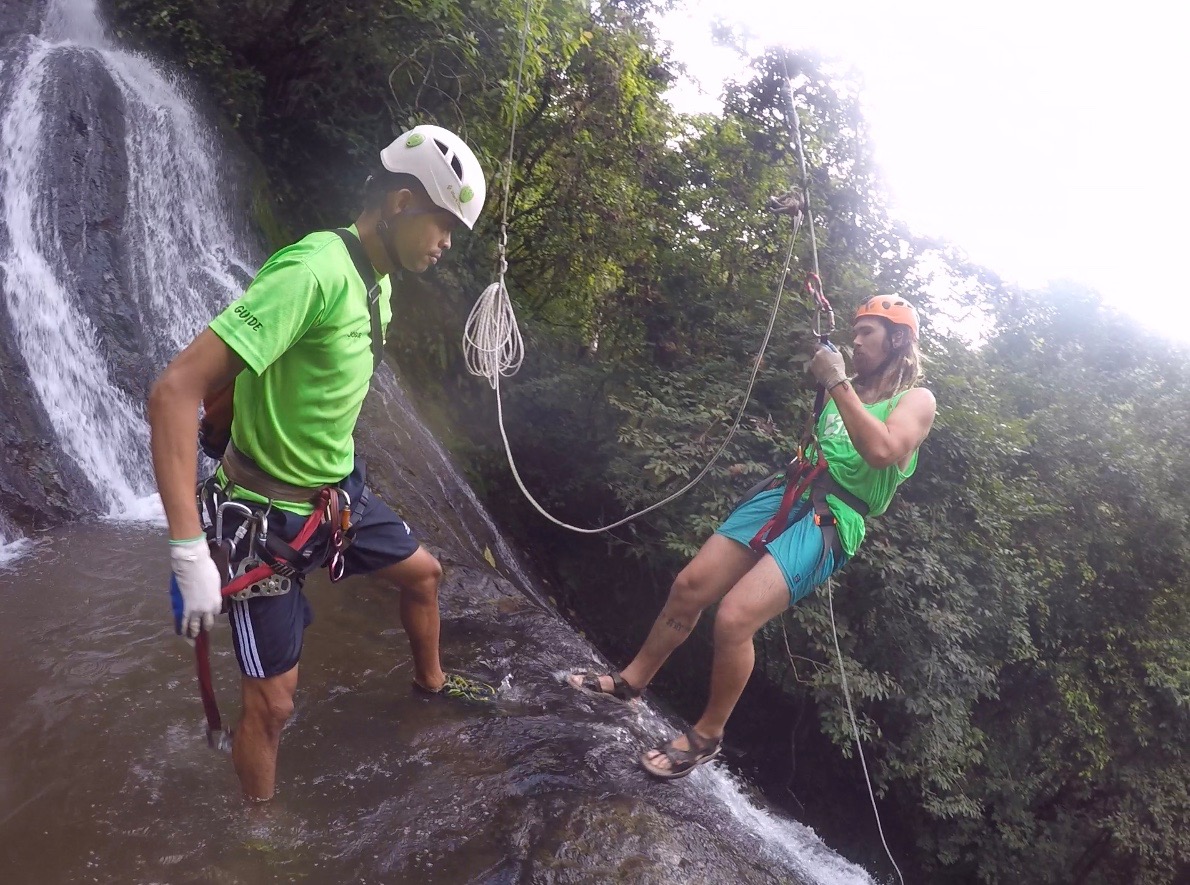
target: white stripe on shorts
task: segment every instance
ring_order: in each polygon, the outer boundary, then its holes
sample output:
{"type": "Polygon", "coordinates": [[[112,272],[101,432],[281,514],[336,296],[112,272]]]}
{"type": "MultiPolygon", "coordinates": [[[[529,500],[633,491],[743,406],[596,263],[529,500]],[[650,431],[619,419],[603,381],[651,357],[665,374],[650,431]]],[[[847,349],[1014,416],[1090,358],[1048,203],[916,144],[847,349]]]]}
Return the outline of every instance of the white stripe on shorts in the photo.
{"type": "Polygon", "coordinates": [[[265,677],[255,641],[249,610],[249,601],[232,600],[231,620],[236,633],[245,674],[252,677],[261,678],[265,677]]]}

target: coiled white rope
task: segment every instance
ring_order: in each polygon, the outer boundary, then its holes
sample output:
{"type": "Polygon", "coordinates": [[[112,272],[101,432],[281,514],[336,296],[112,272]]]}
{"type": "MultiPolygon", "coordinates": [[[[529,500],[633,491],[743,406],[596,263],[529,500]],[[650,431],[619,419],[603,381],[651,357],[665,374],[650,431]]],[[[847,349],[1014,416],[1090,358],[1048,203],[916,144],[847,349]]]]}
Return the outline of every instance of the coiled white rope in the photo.
{"type": "Polygon", "coordinates": [[[502,269],[499,280],[486,288],[471,310],[464,327],[463,346],[467,367],[471,374],[486,378],[495,390],[498,385],[498,377],[516,374],[524,358],[524,344],[506,286],[502,269]]]}

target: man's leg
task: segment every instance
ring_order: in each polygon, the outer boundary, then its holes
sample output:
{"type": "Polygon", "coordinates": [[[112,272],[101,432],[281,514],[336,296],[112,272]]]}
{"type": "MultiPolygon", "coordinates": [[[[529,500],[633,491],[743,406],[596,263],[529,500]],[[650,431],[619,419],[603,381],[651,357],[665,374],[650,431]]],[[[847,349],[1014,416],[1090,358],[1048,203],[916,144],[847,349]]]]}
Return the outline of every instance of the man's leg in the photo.
{"type": "Polygon", "coordinates": [[[409,641],[413,659],[415,681],[424,688],[433,691],[441,690],[445,680],[439,656],[440,622],[438,590],[442,574],[441,566],[435,557],[421,546],[414,554],[399,562],[385,567],[373,573],[374,580],[398,590],[400,599],[400,619],[409,641]]]}
{"type": "MultiPolygon", "coordinates": [[[[745,546],[715,533],[704,544],[698,553],[679,574],[672,584],[666,603],[654,623],[642,647],[629,665],[621,671],[622,678],[632,687],[643,690],[673,651],[686,639],[705,609],[722,598],[734,584],[756,564],[757,554],[745,546]]],[[[611,676],[601,676],[601,687],[609,693],[612,689],[611,676]]],[[[582,678],[572,674],[569,681],[576,687],[582,678]]]]}
{"type": "MultiPolygon", "coordinates": [[[[752,672],[755,658],[753,638],[759,628],[785,610],[790,605],[790,592],[783,574],[771,556],[766,556],[725,595],[716,615],[714,631],[714,648],[710,697],[705,711],[693,729],[698,736],[712,741],[721,738],[726,724],[752,672]]],[[[645,754],[646,761],[663,770],[670,768],[669,759],[658,749],[645,754]]],[[[672,746],[679,750],[690,750],[689,743],[683,734],[673,741],[672,746]]]]}
{"type": "Polygon", "coordinates": [[[280,736],[284,725],[293,712],[293,699],[298,679],[298,666],[282,674],[266,678],[241,677],[242,714],[234,733],[232,759],[245,798],[251,801],[264,801],[272,798],[275,788],[276,767],[280,736]]]}

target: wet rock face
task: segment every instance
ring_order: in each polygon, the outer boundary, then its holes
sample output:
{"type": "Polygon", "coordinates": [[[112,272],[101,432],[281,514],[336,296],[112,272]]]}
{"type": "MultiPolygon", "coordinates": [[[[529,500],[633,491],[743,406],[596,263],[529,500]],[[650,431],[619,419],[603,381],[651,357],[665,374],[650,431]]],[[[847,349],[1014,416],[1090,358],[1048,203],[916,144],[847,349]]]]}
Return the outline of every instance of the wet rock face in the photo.
{"type": "MultiPolygon", "coordinates": [[[[82,479],[61,457],[54,446],[43,441],[52,437],[47,419],[27,378],[23,360],[16,349],[7,312],[0,309],[0,442],[4,455],[0,460],[0,513],[7,514],[18,529],[35,529],[60,522],[67,518],[66,508],[72,498],[71,491],[82,479]]],[[[17,59],[17,47],[29,33],[36,33],[44,8],[44,0],[0,0],[0,107],[7,107],[11,94],[11,68],[17,59]]],[[[9,246],[7,232],[0,229],[0,250],[7,252],[9,246]]]]}
{"type": "Polygon", "coordinates": [[[128,165],[125,144],[125,112],[123,96],[100,58],[96,54],[74,50],[54,57],[43,106],[47,113],[43,131],[45,158],[44,213],[54,226],[66,266],[59,270],[72,281],[69,287],[80,294],[76,304],[92,323],[111,371],[112,380],[134,401],[145,402],[149,387],[158,370],[153,346],[146,339],[152,318],[142,317],[137,299],[129,297],[126,250],[137,246],[129,242],[125,224],[128,193],[128,165]]]}
{"type": "Polygon", "coordinates": [[[27,34],[37,33],[44,12],[45,0],[0,0],[0,47],[5,47],[27,34]]]}
{"type": "Polygon", "coordinates": [[[99,503],[91,484],[70,458],[62,454],[41,403],[28,380],[24,362],[16,348],[6,312],[0,312],[0,448],[4,453],[0,463],[0,510],[21,530],[34,530],[49,527],[98,509],[99,503]]]}
{"type": "MultiPolygon", "coordinates": [[[[143,399],[155,373],[146,356],[139,314],[125,293],[120,237],[127,197],[127,166],[124,148],[124,117],[122,96],[96,55],[65,51],[52,60],[44,122],[44,172],[38,214],[57,239],[64,260],[57,273],[73,279],[72,288],[83,294],[77,305],[88,316],[114,368],[113,374],[132,397],[143,399]]],[[[88,478],[61,450],[44,409],[27,376],[29,372],[14,338],[11,316],[0,312],[0,442],[6,453],[0,468],[0,508],[19,529],[41,529],[95,511],[101,505],[88,478]]],[[[13,16],[13,4],[0,0],[0,22],[15,31],[28,25],[23,16],[13,16]]],[[[6,53],[8,64],[19,63],[16,49],[6,53]]],[[[10,247],[4,230],[0,246],[10,247]]]]}

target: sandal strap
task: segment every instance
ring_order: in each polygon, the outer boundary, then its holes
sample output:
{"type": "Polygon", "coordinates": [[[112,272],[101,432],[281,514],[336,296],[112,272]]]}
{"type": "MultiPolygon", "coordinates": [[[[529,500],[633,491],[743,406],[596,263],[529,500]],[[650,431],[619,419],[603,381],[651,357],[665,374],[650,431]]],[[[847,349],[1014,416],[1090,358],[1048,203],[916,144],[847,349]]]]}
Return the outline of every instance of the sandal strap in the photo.
{"type": "Polygon", "coordinates": [[[613,687],[611,691],[606,691],[601,682],[602,675],[591,672],[584,672],[581,679],[582,687],[594,693],[608,695],[623,701],[635,700],[641,696],[642,690],[637,689],[626,682],[619,671],[613,669],[606,675],[611,679],[613,687]]]}
{"type": "Polygon", "coordinates": [[[655,750],[666,756],[670,762],[670,771],[676,773],[683,772],[692,768],[717,755],[722,739],[707,739],[699,735],[691,728],[684,733],[690,748],[685,750],[677,748],[674,744],[676,739],[672,739],[656,747],[655,750]]]}
{"type": "Polygon", "coordinates": [[[636,688],[627,683],[618,670],[612,670],[608,675],[611,677],[614,689],[611,693],[613,696],[621,700],[628,701],[635,700],[641,696],[642,690],[636,688]]]}
{"type": "Polygon", "coordinates": [[[722,742],[722,737],[716,738],[705,738],[697,733],[693,727],[685,731],[684,735],[693,752],[700,755],[705,755],[719,750],[722,742]]]}

